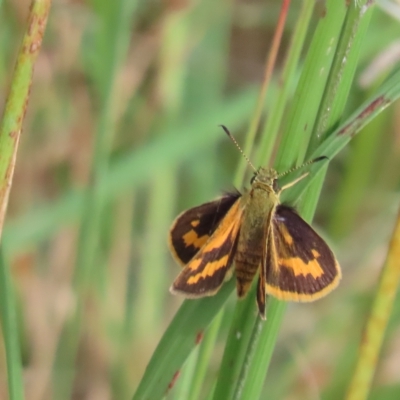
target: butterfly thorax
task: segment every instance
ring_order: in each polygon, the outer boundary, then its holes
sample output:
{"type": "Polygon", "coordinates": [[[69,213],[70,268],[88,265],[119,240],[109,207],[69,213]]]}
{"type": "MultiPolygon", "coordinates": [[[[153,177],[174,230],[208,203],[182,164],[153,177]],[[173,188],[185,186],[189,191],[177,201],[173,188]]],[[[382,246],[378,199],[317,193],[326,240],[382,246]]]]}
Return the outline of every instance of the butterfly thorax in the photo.
{"type": "Polygon", "coordinates": [[[266,179],[264,181],[258,178],[266,176],[262,174],[257,174],[253,180],[251,190],[244,194],[241,199],[244,209],[235,259],[236,263],[237,290],[239,296],[245,295],[248,290],[255,275],[260,265],[263,254],[263,243],[267,238],[267,229],[270,223],[275,208],[279,203],[279,199],[273,188],[266,179]]]}

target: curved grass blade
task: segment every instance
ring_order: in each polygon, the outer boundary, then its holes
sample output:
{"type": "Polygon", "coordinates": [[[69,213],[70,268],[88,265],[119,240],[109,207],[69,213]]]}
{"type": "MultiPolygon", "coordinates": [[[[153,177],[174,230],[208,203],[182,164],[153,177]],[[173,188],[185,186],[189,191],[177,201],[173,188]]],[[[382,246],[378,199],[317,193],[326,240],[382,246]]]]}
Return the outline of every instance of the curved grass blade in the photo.
{"type": "MultiPolygon", "coordinates": [[[[359,106],[357,110],[349,117],[311,154],[310,159],[323,155],[331,159],[337,155],[362,128],[400,97],[400,66],[393,73],[382,85],[376,93],[359,106]]],[[[287,194],[284,192],[282,196],[285,201],[294,202],[299,199],[315,177],[316,173],[322,168],[321,163],[315,163],[310,166],[310,178],[300,182],[287,194]]]]}
{"type": "Polygon", "coordinates": [[[367,399],[378,359],[384,336],[392,310],[400,280],[400,214],[399,212],[388,252],[386,261],[383,269],[381,275],[377,293],[375,297],[361,343],[357,364],[345,398],[348,400],[367,399]]]}
{"type": "Polygon", "coordinates": [[[285,128],[285,133],[282,138],[276,157],[276,166],[281,170],[287,170],[295,164],[299,164],[303,161],[319,110],[319,106],[323,97],[338,44],[347,9],[345,2],[339,2],[332,0],[327,0],[325,15],[320,19],[307,55],[299,82],[294,97],[294,104],[288,115],[288,124],[285,128]]]}
{"type": "Polygon", "coordinates": [[[155,400],[163,398],[174,385],[179,376],[183,364],[190,353],[200,342],[203,336],[205,330],[217,314],[233,290],[235,283],[231,280],[225,284],[215,296],[196,300],[185,300],[167,329],[156,349],[146,370],[133,399],[138,400],[150,399],[155,400]]]}

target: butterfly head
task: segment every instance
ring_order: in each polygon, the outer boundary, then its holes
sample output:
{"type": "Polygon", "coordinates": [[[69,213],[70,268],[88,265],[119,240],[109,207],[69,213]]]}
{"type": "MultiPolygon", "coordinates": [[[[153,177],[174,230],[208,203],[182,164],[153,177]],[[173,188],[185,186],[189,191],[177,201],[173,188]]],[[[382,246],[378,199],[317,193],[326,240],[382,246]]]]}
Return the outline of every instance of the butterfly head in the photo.
{"type": "Polygon", "coordinates": [[[260,167],[254,174],[251,180],[252,187],[260,187],[270,191],[274,191],[274,192],[278,191],[278,175],[277,171],[272,168],[268,169],[260,167]]]}

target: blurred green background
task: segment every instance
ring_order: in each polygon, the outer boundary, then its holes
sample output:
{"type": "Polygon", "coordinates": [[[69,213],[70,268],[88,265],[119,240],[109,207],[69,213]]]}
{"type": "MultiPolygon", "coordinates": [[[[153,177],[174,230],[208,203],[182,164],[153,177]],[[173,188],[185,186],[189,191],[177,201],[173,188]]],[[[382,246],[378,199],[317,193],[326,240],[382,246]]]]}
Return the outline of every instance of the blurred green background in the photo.
{"type": "MultiPolygon", "coordinates": [[[[226,124],[241,144],[257,97],[280,6],[279,1],[200,1],[180,0],[148,1],[66,0],[53,3],[43,46],[36,64],[29,105],[20,145],[3,240],[4,249],[9,255],[17,292],[26,399],[130,399],[158,342],[183,299],[169,295],[169,286],[180,270],[167,251],[167,232],[175,216],[184,209],[216,197],[225,190],[231,190],[240,154],[217,125],[226,124]],[[98,216],[94,224],[86,219],[91,212],[98,216]],[[95,178],[95,190],[85,190],[95,178]],[[90,177],[92,166],[98,173],[90,177]]],[[[400,139],[400,108],[398,103],[381,113],[330,165],[314,224],[332,246],[344,270],[341,286],[324,300],[306,305],[290,304],[265,384],[270,399],[341,399],[354,363],[363,326],[384,260],[399,203],[400,139]]],[[[345,111],[349,115],[378,85],[400,59],[400,5],[393,1],[391,9],[376,6],[362,49],[354,83],[345,111]]],[[[0,3],[0,104],[3,108],[29,8],[29,0],[5,0],[0,3]]],[[[400,306],[396,304],[379,365],[371,399],[400,398],[400,349],[399,332],[400,306]]],[[[280,68],[302,3],[294,1],[291,5],[274,76],[267,94],[265,119],[279,87],[280,68]]],[[[207,373],[203,397],[211,387],[220,362],[230,313],[237,298],[231,296],[222,330],[207,373]]],[[[8,398],[4,349],[0,347],[0,398],[8,398]]],[[[309,40],[324,9],[324,2],[317,2],[308,34],[309,40]]]]}

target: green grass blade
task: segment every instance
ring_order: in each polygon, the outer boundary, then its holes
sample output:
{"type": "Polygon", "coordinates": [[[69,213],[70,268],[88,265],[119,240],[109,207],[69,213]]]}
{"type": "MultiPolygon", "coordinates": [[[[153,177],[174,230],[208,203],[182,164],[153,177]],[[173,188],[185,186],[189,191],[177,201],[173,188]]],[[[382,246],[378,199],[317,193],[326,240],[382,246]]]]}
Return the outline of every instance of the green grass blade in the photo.
{"type": "Polygon", "coordinates": [[[210,359],[215,347],[217,336],[223,320],[223,311],[222,309],[216,317],[215,317],[210,326],[205,333],[199,349],[198,360],[194,374],[189,396],[187,400],[195,400],[199,399],[202,391],[207,370],[207,368],[210,362],[210,359]]]}
{"type": "MultiPolygon", "coordinates": [[[[307,152],[309,155],[332,131],[333,127],[339,123],[347,102],[361,50],[361,46],[371,19],[373,8],[369,2],[364,0],[350,3],[335,55],[333,61],[326,88],[319,108],[316,125],[313,130],[307,152]]],[[[318,193],[322,188],[325,178],[326,168],[318,174],[313,184],[318,193]]],[[[317,198],[315,198],[313,203],[308,201],[308,207],[315,210],[317,198]]]]}
{"type": "Polygon", "coordinates": [[[389,248],[386,261],[382,271],[378,288],[370,313],[361,343],[356,368],[351,380],[345,400],[358,400],[367,399],[372,382],[384,336],[393,307],[400,280],[400,214],[399,212],[389,248]]]}
{"type": "Polygon", "coordinates": [[[213,297],[196,300],[185,300],[167,329],[159,343],[146,369],[145,373],[133,398],[135,400],[153,399],[155,400],[160,399],[167,394],[170,389],[174,386],[175,382],[179,375],[183,364],[190,353],[200,342],[205,330],[217,314],[233,290],[234,283],[232,280],[224,285],[218,293],[213,297]]]}
{"type": "Polygon", "coordinates": [[[296,24],[283,68],[281,77],[282,87],[278,93],[276,101],[273,102],[266,122],[264,127],[260,145],[257,152],[256,159],[259,164],[266,165],[269,161],[277,138],[284,114],[287,105],[290,97],[290,93],[293,88],[299,61],[310,22],[315,2],[314,0],[304,0],[302,4],[301,10],[296,24]]]}
{"type": "Polygon", "coordinates": [[[31,87],[34,67],[35,62],[40,50],[43,37],[51,4],[51,0],[42,0],[40,1],[33,1],[27,24],[28,28],[24,36],[18,56],[10,90],[8,95],[2,120],[0,126],[0,208],[0,232],[2,232],[15,165],[17,151],[23,123],[29,100],[29,91],[31,87]]]}
{"type": "Polygon", "coordinates": [[[188,399],[191,388],[191,383],[194,377],[194,375],[197,364],[199,348],[197,346],[190,354],[180,372],[178,378],[174,382],[173,386],[169,392],[167,396],[168,400],[173,400],[188,399]]]}
{"type": "Polygon", "coordinates": [[[362,129],[365,131],[358,135],[352,145],[351,157],[346,161],[346,166],[339,190],[336,195],[335,201],[332,209],[328,226],[328,231],[331,236],[338,239],[344,237],[351,232],[352,227],[357,219],[360,206],[365,197],[367,191],[370,191],[371,178],[376,170],[380,162],[378,150],[387,129],[387,123],[388,117],[387,113],[382,113],[362,129]],[[369,164],[364,161],[369,159],[369,164]]]}
{"type": "MultiPolygon", "coordinates": [[[[112,141],[114,129],[112,104],[115,99],[115,84],[122,57],[126,51],[130,18],[136,3],[125,0],[120,0],[112,3],[94,2],[98,12],[98,17],[100,21],[93,52],[88,53],[93,56],[95,62],[88,68],[92,73],[97,85],[96,89],[99,96],[100,109],[93,148],[90,183],[83,197],[83,212],[81,219],[74,273],[74,289],[77,294],[77,301],[75,313],[67,323],[59,344],[59,350],[55,359],[54,376],[64,369],[74,371],[74,366],[79,344],[81,331],[84,326],[84,306],[89,291],[100,278],[99,269],[93,270],[99,254],[98,250],[101,228],[107,202],[104,193],[104,181],[108,171],[109,158],[112,147],[112,141]]],[[[73,387],[74,372],[62,379],[55,379],[55,392],[60,393],[60,398],[69,398],[73,387]]]]}
{"type": "MultiPolygon", "coordinates": [[[[264,321],[259,318],[256,318],[254,324],[251,334],[251,336],[248,341],[248,347],[245,356],[243,360],[242,366],[232,398],[235,400],[240,400],[243,396],[243,390],[250,375],[252,380],[254,378],[254,374],[252,370],[251,370],[256,351],[258,351],[258,344],[260,337],[264,321]]],[[[256,373],[261,370],[257,367],[256,373]]]]}
{"type": "Polygon", "coordinates": [[[281,302],[273,298],[268,298],[267,320],[265,323],[258,318],[255,323],[254,332],[254,337],[251,338],[249,346],[255,345],[252,353],[253,358],[245,361],[248,363],[247,372],[238,383],[235,399],[246,398],[252,398],[256,399],[260,398],[261,389],[267,373],[269,364],[275,345],[279,333],[280,325],[287,307],[287,303],[281,302]]]}
{"type": "Polygon", "coordinates": [[[248,345],[253,329],[254,321],[256,317],[257,313],[256,305],[254,300],[255,296],[255,291],[253,287],[248,294],[251,301],[247,299],[237,301],[234,311],[233,319],[229,330],[226,342],[217,382],[213,397],[214,400],[225,399],[231,399],[234,394],[238,379],[241,373],[242,366],[245,358],[248,345]]]}
{"type": "Polygon", "coordinates": [[[279,169],[283,171],[289,169],[295,163],[301,163],[305,155],[310,137],[313,131],[319,108],[326,86],[343,25],[347,10],[345,2],[339,2],[332,0],[326,2],[326,11],[324,15],[320,20],[317,27],[304,64],[303,71],[294,96],[294,104],[288,116],[288,125],[282,138],[281,143],[276,156],[276,164],[279,169]]]}
{"type": "Polygon", "coordinates": [[[24,399],[24,386],[22,374],[22,366],[21,351],[19,341],[21,336],[19,330],[17,320],[17,315],[14,290],[10,272],[10,266],[6,261],[2,247],[0,247],[0,304],[2,332],[4,337],[8,377],[8,391],[10,400],[20,400],[24,399]]]}
{"type": "MultiPolygon", "coordinates": [[[[86,192],[84,202],[84,210],[78,245],[76,266],[75,270],[76,274],[75,278],[76,284],[85,286],[88,282],[91,268],[94,260],[103,211],[106,200],[104,193],[104,180],[108,173],[109,155],[111,151],[111,147],[113,128],[112,104],[115,96],[115,82],[120,65],[122,54],[125,49],[127,34],[129,27],[128,22],[130,18],[129,9],[132,3],[125,0],[120,0],[111,4],[102,11],[101,17],[103,21],[96,44],[98,48],[94,55],[98,57],[101,66],[97,74],[98,80],[97,88],[100,94],[100,110],[93,152],[93,157],[91,169],[91,183],[86,192]]],[[[99,5],[103,6],[107,4],[99,1],[99,5]]]]}
{"type": "Polygon", "coordinates": [[[331,132],[333,125],[339,123],[351,89],[360,54],[362,44],[366,34],[372,15],[373,8],[368,1],[364,0],[363,1],[351,2],[346,17],[343,28],[334,57],[327,84],[318,113],[316,126],[315,125],[308,149],[308,153],[312,152],[318,144],[328,137],[331,132]]]}
{"type": "MultiPolygon", "coordinates": [[[[279,16],[277,20],[276,27],[266,61],[263,79],[260,86],[260,90],[250,122],[249,128],[247,132],[245,144],[243,149],[245,154],[250,154],[250,150],[252,149],[260,122],[264,107],[267,90],[270,84],[278,52],[281,42],[285,24],[290,5],[290,0],[283,0],[281,3],[281,8],[279,16]]],[[[235,178],[235,183],[237,184],[242,183],[247,168],[247,164],[243,158],[242,158],[238,166],[235,178]]]]}
{"type": "MultiPolygon", "coordinates": [[[[372,96],[365,101],[345,121],[310,155],[310,159],[323,155],[331,159],[337,155],[349,142],[358,132],[385,109],[396,101],[400,96],[400,67],[398,67],[392,74],[372,96]]],[[[282,197],[289,202],[294,202],[301,197],[305,189],[311,182],[315,175],[321,168],[321,163],[315,163],[310,166],[310,179],[302,181],[286,194],[288,197],[282,197]]]]}
{"type": "MultiPolygon", "coordinates": [[[[27,23],[27,27],[18,56],[9,94],[6,101],[4,113],[0,126],[0,237],[3,228],[16,161],[16,157],[23,123],[27,109],[35,62],[40,50],[50,8],[52,1],[33,1],[31,7],[27,23]]],[[[9,263],[5,259],[2,245],[0,251],[0,302],[2,326],[7,362],[9,400],[20,400],[24,398],[24,385],[22,375],[22,369],[21,350],[19,344],[20,336],[17,323],[17,315],[9,263]]]]}

